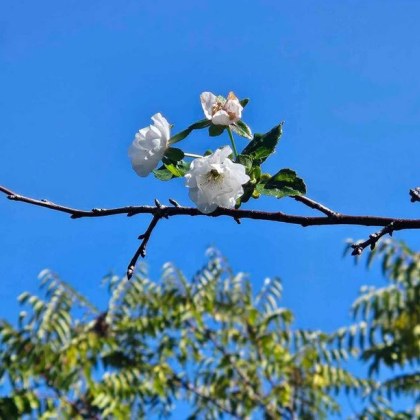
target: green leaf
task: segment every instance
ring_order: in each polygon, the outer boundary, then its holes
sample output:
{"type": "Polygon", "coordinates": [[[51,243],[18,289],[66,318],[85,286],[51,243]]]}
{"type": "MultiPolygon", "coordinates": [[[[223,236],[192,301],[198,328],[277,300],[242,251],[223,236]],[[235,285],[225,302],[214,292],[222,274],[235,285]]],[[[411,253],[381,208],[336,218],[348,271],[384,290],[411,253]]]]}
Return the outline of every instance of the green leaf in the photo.
{"type": "Polygon", "coordinates": [[[283,123],[281,123],[265,134],[254,134],[253,140],[245,147],[241,154],[247,155],[251,157],[258,166],[265,161],[267,157],[271,155],[274,151],[277,144],[282,134],[282,127],[283,123]]]}
{"type": "Polygon", "coordinates": [[[184,157],[185,156],[183,151],[181,150],[182,149],[169,147],[166,151],[164,155],[164,158],[168,159],[173,162],[177,162],[182,160],[184,157]]]}
{"type": "Polygon", "coordinates": [[[193,130],[205,128],[211,125],[211,121],[207,119],[203,119],[191,125],[186,129],[180,132],[169,139],[169,144],[174,144],[186,138],[193,130]]]}
{"type": "Polygon", "coordinates": [[[167,170],[175,177],[182,177],[188,172],[190,165],[191,164],[181,160],[182,161],[175,162],[166,160],[164,156],[163,161],[164,165],[167,170]]]}
{"type": "Polygon", "coordinates": [[[221,135],[226,128],[226,126],[220,125],[215,125],[213,124],[209,126],[209,134],[212,138],[213,137],[221,135]]]}
{"type": "Polygon", "coordinates": [[[165,153],[162,159],[163,165],[159,168],[153,171],[156,178],[163,181],[167,181],[175,177],[183,177],[189,169],[190,164],[182,160],[184,156],[184,152],[180,149],[176,148],[168,148],[165,153]]]}
{"type": "Polygon", "coordinates": [[[237,156],[236,161],[238,163],[244,166],[245,166],[247,174],[251,171],[253,163],[252,159],[248,156],[241,154],[237,156]]]}
{"type": "Polygon", "coordinates": [[[281,198],[287,196],[293,196],[302,195],[306,193],[306,186],[303,180],[297,176],[296,172],[290,169],[282,169],[264,183],[257,184],[257,191],[261,194],[272,196],[277,198],[281,198]]]}
{"type": "Polygon", "coordinates": [[[174,177],[172,173],[164,166],[166,165],[162,165],[161,167],[153,171],[154,176],[158,179],[162,181],[167,181],[173,178],[174,177]]]}
{"type": "Polygon", "coordinates": [[[256,185],[255,181],[250,180],[247,184],[243,185],[244,194],[238,199],[236,203],[235,208],[239,208],[241,204],[247,202],[252,196],[254,192],[256,185]]]}
{"type": "Polygon", "coordinates": [[[245,98],[239,101],[243,108],[245,108],[248,103],[249,103],[250,99],[249,98],[245,98]]]}
{"type": "Polygon", "coordinates": [[[251,140],[253,139],[252,132],[250,128],[247,124],[240,120],[230,126],[232,130],[233,131],[239,135],[248,139],[251,140]]]}

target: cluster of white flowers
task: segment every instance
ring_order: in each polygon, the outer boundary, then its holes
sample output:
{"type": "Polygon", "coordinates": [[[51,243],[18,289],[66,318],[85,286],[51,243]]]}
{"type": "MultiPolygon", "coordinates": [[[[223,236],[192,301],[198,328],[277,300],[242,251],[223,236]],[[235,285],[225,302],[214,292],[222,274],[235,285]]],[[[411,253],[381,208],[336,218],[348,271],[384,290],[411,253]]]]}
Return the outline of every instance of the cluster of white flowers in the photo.
{"type": "MultiPolygon", "coordinates": [[[[242,186],[248,182],[250,178],[246,173],[243,165],[233,162],[229,157],[232,153],[230,146],[224,146],[208,156],[196,158],[191,162],[189,171],[185,174],[186,185],[189,189],[189,196],[195,203],[200,211],[204,213],[212,213],[217,207],[234,208],[237,199],[243,195],[244,191],[242,186]]],[[[162,159],[169,145],[171,126],[162,114],[158,113],[152,116],[153,124],[138,131],[129,149],[128,154],[133,168],[139,176],[144,177],[151,173],[162,159]]],[[[227,98],[218,97],[209,92],[203,92],[200,97],[205,116],[215,125],[223,125],[228,126],[235,123],[241,119],[243,108],[234,93],[230,92],[227,98]]]]}

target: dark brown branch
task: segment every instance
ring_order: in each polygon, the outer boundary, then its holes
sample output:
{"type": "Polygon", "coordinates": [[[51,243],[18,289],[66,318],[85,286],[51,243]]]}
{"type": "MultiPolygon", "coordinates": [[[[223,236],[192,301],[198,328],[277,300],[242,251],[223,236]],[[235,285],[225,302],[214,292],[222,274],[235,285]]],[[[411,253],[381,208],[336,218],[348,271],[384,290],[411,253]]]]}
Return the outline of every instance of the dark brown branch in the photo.
{"type": "Polygon", "coordinates": [[[411,189],[410,190],[409,192],[411,197],[411,202],[420,202],[420,187],[415,188],[411,189]]]}
{"type": "MultiPolygon", "coordinates": [[[[315,217],[286,214],[281,212],[268,212],[264,211],[220,208],[209,214],[203,214],[196,208],[180,206],[176,207],[163,206],[159,207],[155,206],[127,206],[109,209],[103,209],[95,208],[91,210],[82,210],[56,204],[48,200],[39,200],[19,195],[12,191],[4,187],[0,186],[0,191],[7,195],[9,199],[47,208],[57,211],[69,214],[73,219],[88,217],[102,217],[121,214],[132,216],[139,214],[160,214],[160,216],[166,218],[179,215],[215,217],[227,216],[236,219],[243,219],[262,220],[279,222],[304,226],[347,225],[372,226],[386,226],[393,222],[395,226],[394,230],[413,229],[420,229],[420,219],[402,219],[389,217],[349,215],[341,213],[334,213],[335,217],[315,217]]],[[[316,203],[306,197],[306,205],[309,201],[316,203]]]]}
{"type": "MultiPolygon", "coordinates": [[[[353,255],[360,255],[367,246],[374,247],[381,237],[396,230],[413,229],[420,229],[420,219],[403,219],[387,217],[351,215],[336,212],[317,202],[305,196],[298,196],[293,198],[313,209],[317,210],[325,214],[325,217],[315,216],[306,216],[287,214],[280,212],[269,212],[263,211],[219,208],[209,214],[203,214],[196,208],[180,206],[175,200],[170,200],[171,206],[163,206],[159,201],[155,200],[155,206],[127,206],[109,209],[103,209],[95,208],[91,210],[82,210],[57,204],[47,200],[40,200],[20,195],[5,187],[0,186],[0,192],[6,195],[8,199],[22,202],[69,214],[71,218],[100,217],[122,214],[129,216],[140,214],[152,214],[153,218],[146,232],[139,238],[143,240],[127,268],[127,277],[131,278],[137,261],[140,256],[145,257],[146,247],[154,228],[160,219],[180,215],[218,217],[225,216],[233,218],[238,223],[243,219],[262,220],[307,226],[346,225],[373,226],[384,227],[381,231],[371,235],[368,240],[353,246],[353,255]]],[[[413,201],[420,200],[420,187],[410,191],[413,201]]]]}
{"type": "Polygon", "coordinates": [[[129,281],[134,272],[135,266],[139,257],[145,258],[146,252],[146,247],[152,233],[158,222],[162,217],[159,213],[155,213],[145,233],[138,237],[142,240],[140,245],[130,262],[127,269],[127,278],[129,281]]]}
{"type": "Polygon", "coordinates": [[[384,227],[379,231],[375,233],[371,234],[367,240],[350,246],[353,248],[352,255],[355,256],[361,255],[364,249],[368,247],[372,250],[374,249],[376,245],[380,238],[387,234],[392,235],[394,230],[399,230],[395,226],[393,222],[384,227]]]}

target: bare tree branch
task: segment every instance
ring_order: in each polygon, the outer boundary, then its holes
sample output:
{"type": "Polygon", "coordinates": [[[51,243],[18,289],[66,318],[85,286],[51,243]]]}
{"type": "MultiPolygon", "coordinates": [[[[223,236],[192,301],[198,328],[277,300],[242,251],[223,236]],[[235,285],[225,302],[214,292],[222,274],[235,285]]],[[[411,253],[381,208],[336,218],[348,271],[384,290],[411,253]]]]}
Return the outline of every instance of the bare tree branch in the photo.
{"type": "MultiPolygon", "coordinates": [[[[326,216],[305,216],[289,214],[278,212],[271,212],[252,210],[218,208],[210,214],[203,214],[196,208],[180,206],[175,200],[170,200],[171,206],[163,206],[155,199],[155,206],[127,206],[108,209],[93,208],[92,210],[82,210],[57,204],[47,200],[40,200],[20,195],[5,187],[0,186],[0,192],[6,195],[8,199],[22,202],[69,214],[72,219],[91,217],[101,217],[124,214],[130,217],[139,214],[152,214],[153,218],[146,232],[140,236],[141,242],[127,269],[127,277],[131,278],[136,262],[140,256],[144,257],[147,244],[154,229],[161,218],[167,218],[180,215],[216,217],[226,216],[233,218],[238,224],[242,219],[263,220],[300,225],[304,227],[311,226],[342,225],[379,226],[385,228],[380,231],[371,235],[365,242],[354,244],[353,255],[359,255],[368,246],[374,246],[381,237],[396,230],[420,229],[420,219],[407,219],[375,216],[349,215],[336,212],[317,202],[305,196],[297,196],[293,198],[311,208],[322,212],[326,216]]],[[[420,200],[420,187],[409,191],[413,201],[420,200]]]]}
{"type": "MultiPolygon", "coordinates": [[[[250,210],[219,208],[209,214],[202,213],[196,208],[180,206],[136,206],[127,206],[108,209],[94,208],[91,210],[83,210],[60,205],[54,203],[48,200],[39,200],[19,195],[12,191],[4,187],[0,186],[0,192],[3,192],[11,200],[23,202],[57,211],[66,213],[75,219],[87,217],[102,217],[121,214],[125,214],[130,217],[139,214],[153,214],[160,213],[164,218],[180,215],[216,217],[227,216],[236,219],[248,219],[272,221],[305,226],[341,225],[378,226],[385,226],[393,222],[395,225],[394,230],[412,229],[420,229],[420,219],[403,219],[390,217],[349,215],[341,213],[333,212],[335,217],[316,217],[293,215],[287,214],[280,212],[270,212],[255,210],[250,210]]],[[[310,201],[315,202],[305,197],[307,199],[305,204],[310,201]]]]}
{"type": "Polygon", "coordinates": [[[384,227],[379,231],[370,235],[368,239],[365,241],[351,245],[352,249],[353,247],[352,255],[357,256],[362,254],[363,250],[369,246],[371,250],[373,250],[380,238],[387,234],[392,236],[393,230],[397,230],[394,226],[394,224],[392,221],[390,224],[384,227]]]}

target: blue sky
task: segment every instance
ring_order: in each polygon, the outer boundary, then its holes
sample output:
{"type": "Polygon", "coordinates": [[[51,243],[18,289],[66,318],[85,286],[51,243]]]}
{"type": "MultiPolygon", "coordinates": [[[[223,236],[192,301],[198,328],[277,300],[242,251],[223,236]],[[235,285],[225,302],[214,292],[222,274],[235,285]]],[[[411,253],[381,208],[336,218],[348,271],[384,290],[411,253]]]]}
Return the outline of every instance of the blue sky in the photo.
{"type": "MultiPolygon", "coordinates": [[[[415,1],[220,1],[89,1],[43,2],[2,0],[0,6],[0,183],[25,194],[83,208],[153,203],[155,197],[165,204],[170,196],[183,204],[190,204],[182,179],[168,183],[137,177],[130,167],[126,152],[136,130],[149,124],[150,115],[161,111],[178,130],[203,117],[198,94],[207,90],[225,95],[231,89],[240,97],[251,97],[243,118],[256,132],[265,132],[280,121],[285,121],[284,134],[276,155],[265,165],[268,172],[291,166],[306,180],[309,196],[343,213],[418,217],[418,208],[409,202],[408,190],[419,183],[420,87],[420,29],[418,22],[420,3],[415,1]]],[[[304,228],[266,222],[245,221],[239,226],[232,220],[178,217],[160,223],[150,242],[146,260],[156,278],[163,263],[171,260],[190,274],[203,263],[206,246],[216,245],[229,259],[235,270],[249,272],[257,289],[267,276],[280,275],[285,285],[284,304],[294,310],[299,326],[331,330],[348,322],[349,307],[362,284],[381,284],[378,270],[368,273],[341,256],[345,237],[365,238],[373,229],[353,226],[304,228]]],[[[37,290],[37,274],[45,267],[51,268],[97,303],[105,303],[106,291],[100,288],[101,277],[111,271],[122,275],[150,219],[140,216],[133,218],[117,217],[92,220],[70,220],[65,215],[5,200],[0,201],[0,263],[2,268],[0,317],[16,318],[18,308],[14,298],[23,290],[37,290]]],[[[308,214],[312,213],[294,200],[263,199],[249,203],[245,207],[308,214]]],[[[184,144],[191,153],[229,143],[227,138],[210,139],[198,132],[184,144]]],[[[395,235],[418,249],[420,244],[417,232],[400,232],[395,235]]]]}

